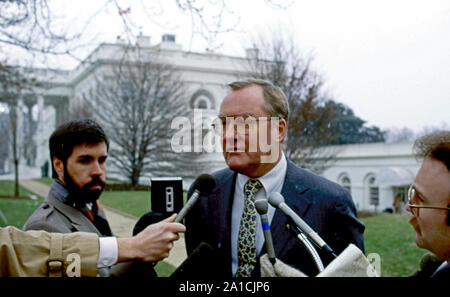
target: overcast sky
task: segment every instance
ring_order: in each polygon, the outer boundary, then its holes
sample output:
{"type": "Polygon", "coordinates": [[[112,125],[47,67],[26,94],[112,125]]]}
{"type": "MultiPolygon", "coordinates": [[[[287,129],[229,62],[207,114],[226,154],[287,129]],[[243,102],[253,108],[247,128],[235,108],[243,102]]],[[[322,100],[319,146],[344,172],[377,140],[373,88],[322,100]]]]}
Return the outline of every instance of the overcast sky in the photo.
{"type": "MultiPolygon", "coordinates": [[[[358,116],[367,121],[369,125],[376,125],[382,128],[407,127],[417,131],[426,126],[450,125],[450,1],[443,0],[423,1],[387,1],[339,0],[291,1],[292,5],[287,9],[277,9],[261,0],[227,0],[232,13],[226,15],[224,25],[234,24],[239,16],[239,24],[233,32],[220,35],[216,43],[215,52],[234,55],[244,55],[245,40],[251,35],[272,28],[290,31],[304,52],[313,52],[315,59],[315,67],[325,78],[327,88],[336,100],[348,105],[358,116]]],[[[207,46],[198,36],[192,38],[188,17],[172,13],[177,10],[171,1],[147,1],[149,9],[145,12],[139,6],[141,1],[124,1],[118,1],[124,9],[131,7],[131,12],[126,16],[136,30],[152,37],[152,43],[159,42],[162,33],[174,33],[185,50],[204,51],[207,46]]],[[[114,6],[102,13],[91,27],[93,32],[97,32],[97,40],[113,42],[118,35],[123,34],[122,22],[114,6]]],[[[60,1],[65,4],[61,9],[76,17],[99,8],[94,5],[105,1],[60,1]]]]}

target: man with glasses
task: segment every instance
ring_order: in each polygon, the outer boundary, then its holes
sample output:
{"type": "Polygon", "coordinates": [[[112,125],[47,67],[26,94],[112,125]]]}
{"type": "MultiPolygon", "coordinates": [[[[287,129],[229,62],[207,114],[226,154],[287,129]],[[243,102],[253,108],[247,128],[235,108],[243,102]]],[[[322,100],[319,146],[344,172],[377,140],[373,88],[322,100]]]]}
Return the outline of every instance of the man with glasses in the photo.
{"type": "MultiPolygon", "coordinates": [[[[364,251],[363,236],[364,226],[357,218],[355,206],[348,191],[334,183],[298,167],[283,154],[282,141],[286,137],[289,108],[287,100],[282,90],[266,80],[255,79],[230,83],[231,91],[222,102],[218,119],[214,123],[214,129],[220,134],[223,151],[223,155],[228,167],[213,173],[217,186],[208,197],[201,197],[186,217],[186,248],[189,255],[200,243],[205,242],[217,250],[218,255],[211,267],[221,271],[223,277],[250,277],[259,276],[259,257],[265,253],[263,232],[259,216],[255,211],[254,200],[265,199],[273,192],[280,192],[284,197],[287,204],[339,254],[352,242],[364,251]]],[[[287,219],[283,213],[269,205],[268,214],[276,257],[285,263],[294,267],[311,276],[318,273],[316,265],[306,249],[286,227],[287,219]]],[[[331,261],[328,257],[322,257],[325,266],[331,261]]],[[[188,197],[193,193],[191,188],[188,197]]]]}
{"type": "MultiPolygon", "coordinates": [[[[432,277],[450,276],[450,216],[449,214],[450,206],[450,131],[444,131],[423,136],[414,142],[414,150],[417,156],[424,160],[408,192],[408,202],[405,209],[413,214],[408,222],[412,225],[416,233],[415,241],[418,246],[428,250],[441,259],[439,267],[430,272],[432,277]]],[[[426,270],[424,266],[421,270],[426,270]]]]}

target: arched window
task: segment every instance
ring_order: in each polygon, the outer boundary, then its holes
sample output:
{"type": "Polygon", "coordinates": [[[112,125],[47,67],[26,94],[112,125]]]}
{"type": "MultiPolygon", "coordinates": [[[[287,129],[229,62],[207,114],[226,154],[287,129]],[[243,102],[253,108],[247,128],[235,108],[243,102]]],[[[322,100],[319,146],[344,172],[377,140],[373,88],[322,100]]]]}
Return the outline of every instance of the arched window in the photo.
{"type": "Polygon", "coordinates": [[[195,103],[197,109],[209,109],[209,107],[208,100],[205,98],[199,98],[196,103],[196,105],[195,103]]]}
{"type": "Polygon", "coordinates": [[[376,180],[375,176],[370,176],[367,183],[369,196],[369,204],[371,205],[378,206],[379,204],[379,189],[377,183],[376,185],[376,180]]]}
{"type": "Polygon", "coordinates": [[[213,97],[211,93],[205,90],[197,90],[192,96],[190,100],[190,105],[192,109],[204,109],[206,110],[215,109],[213,97]]]}
{"type": "Polygon", "coordinates": [[[341,186],[345,188],[351,193],[351,181],[347,174],[342,174],[339,179],[338,181],[341,186]]]}

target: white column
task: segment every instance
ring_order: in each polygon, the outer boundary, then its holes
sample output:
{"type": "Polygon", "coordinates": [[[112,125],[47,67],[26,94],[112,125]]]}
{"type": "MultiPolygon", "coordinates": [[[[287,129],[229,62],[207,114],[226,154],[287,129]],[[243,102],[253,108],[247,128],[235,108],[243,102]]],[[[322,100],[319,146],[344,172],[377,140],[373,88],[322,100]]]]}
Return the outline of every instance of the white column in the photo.
{"type": "Polygon", "coordinates": [[[25,103],[27,110],[25,125],[25,130],[26,130],[24,142],[24,149],[23,156],[25,161],[28,166],[35,166],[35,152],[34,147],[35,147],[33,139],[34,138],[33,133],[33,118],[32,111],[34,104],[35,106],[34,100],[26,100],[25,103]]]}
{"type": "Polygon", "coordinates": [[[390,186],[380,185],[379,188],[379,211],[382,211],[386,209],[386,208],[390,208],[394,210],[393,199],[394,201],[393,188],[390,186]]]}
{"type": "Polygon", "coordinates": [[[35,165],[38,167],[42,166],[47,158],[48,157],[46,153],[47,152],[46,145],[47,141],[44,137],[44,107],[45,109],[44,103],[44,99],[43,95],[37,95],[37,127],[34,141],[36,146],[36,161],[35,165]]]}
{"type": "Polygon", "coordinates": [[[10,118],[9,141],[8,154],[9,158],[7,171],[14,172],[14,160],[15,162],[14,150],[16,151],[16,155],[21,165],[23,161],[22,155],[23,145],[23,114],[22,116],[23,108],[23,100],[21,95],[17,95],[13,103],[9,104],[10,114],[10,118]],[[13,134],[15,130],[15,135],[13,134]]]}
{"type": "Polygon", "coordinates": [[[25,162],[25,158],[23,157],[23,153],[25,142],[23,130],[23,112],[24,106],[23,99],[21,95],[19,95],[17,99],[16,112],[16,141],[17,152],[19,159],[19,164],[23,165],[25,162]]]}

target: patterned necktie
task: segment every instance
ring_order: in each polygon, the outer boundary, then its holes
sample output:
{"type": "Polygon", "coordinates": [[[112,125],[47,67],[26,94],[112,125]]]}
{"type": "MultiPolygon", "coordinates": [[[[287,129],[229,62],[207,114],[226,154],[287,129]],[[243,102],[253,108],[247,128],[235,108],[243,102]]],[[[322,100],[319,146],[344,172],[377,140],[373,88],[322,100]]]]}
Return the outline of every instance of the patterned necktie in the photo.
{"type": "Polygon", "coordinates": [[[254,203],[256,193],[263,187],[260,181],[256,179],[250,179],[244,186],[245,203],[240,225],[238,240],[238,269],[235,277],[250,277],[256,263],[256,211],[254,203]]]}

